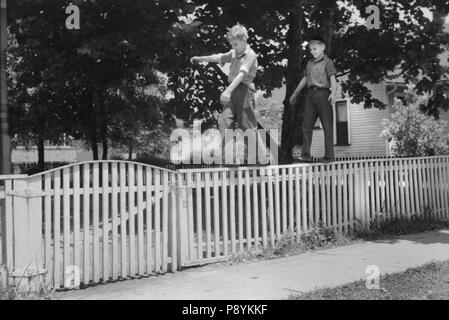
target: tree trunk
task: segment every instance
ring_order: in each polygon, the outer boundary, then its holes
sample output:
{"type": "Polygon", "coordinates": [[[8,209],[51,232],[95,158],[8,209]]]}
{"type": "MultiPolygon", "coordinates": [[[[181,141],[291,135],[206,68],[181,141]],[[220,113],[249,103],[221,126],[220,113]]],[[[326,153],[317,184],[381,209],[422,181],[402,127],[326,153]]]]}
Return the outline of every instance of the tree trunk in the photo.
{"type": "Polygon", "coordinates": [[[45,171],[45,151],[44,138],[40,135],[38,138],[37,146],[38,148],[38,167],[40,171],[45,171]]]}
{"type": "Polygon", "coordinates": [[[108,148],[107,139],[104,137],[102,137],[102,160],[107,160],[108,158],[108,148]]]}
{"type": "Polygon", "coordinates": [[[332,38],[334,31],[335,16],[335,12],[337,8],[337,6],[336,2],[331,2],[331,4],[326,8],[326,12],[327,14],[323,17],[324,19],[322,23],[323,29],[324,38],[326,43],[326,50],[327,54],[331,54],[332,48],[332,38]]]}
{"type": "Polygon", "coordinates": [[[131,144],[129,145],[128,154],[128,160],[131,161],[132,161],[133,147],[133,145],[131,144]]]}
{"type": "Polygon", "coordinates": [[[284,109],[282,126],[280,159],[281,163],[289,163],[292,161],[291,152],[292,147],[296,144],[302,144],[302,113],[301,102],[294,106],[290,106],[289,99],[302,78],[302,49],[301,45],[302,41],[302,25],[303,21],[302,0],[297,0],[294,7],[290,13],[289,20],[289,31],[287,37],[288,50],[287,55],[288,61],[286,73],[286,96],[284,102],[284,109]]]}
{"type": "Polygon", "coordinates": [[[97,118],[95,110],[97,97],[97,93],[96,93],[95,89],[92,89],[92,95],[91,110],[90,114],[92,118],[91,117],[90,138],[90,143],[93,155],[93,160],[95,161],[99,159],[98,145],[97,130],[97,123],[96,118],[97,118]]]}
{"type": "Polygon", "coordinates": [[[95,161],[99,159],[98,144],[97,136],[95,131],[94,131],[91,136],[91,140],[90,142],[93,155],[93,160],[95,160],[95,161]]]}
{"type": "Polygon", "coordinates": [[[101,127],[100,132],[101,136],[102,148],[102,160],[107,160],[108,154],[107,132],[107,116],[105,108],[105,100],[103,92],[101,92],[99,96],[100,98],[98,102],[99,103],[100,111],[100,117],[101,127]]]}

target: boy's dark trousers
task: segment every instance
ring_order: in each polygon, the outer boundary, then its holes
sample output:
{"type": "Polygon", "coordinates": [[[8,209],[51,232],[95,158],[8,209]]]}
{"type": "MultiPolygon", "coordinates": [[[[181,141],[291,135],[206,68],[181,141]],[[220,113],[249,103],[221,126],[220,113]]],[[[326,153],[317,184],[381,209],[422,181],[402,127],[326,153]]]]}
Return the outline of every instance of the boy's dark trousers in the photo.
{"type": "Polygon", "coordinates": [[[234,129],[234,125],[237,124],[237,127],[245,131],[248,129],[257,129],[257,122],[255,112],[255,89],[246,84],[240,83],[231,94],[231,100],[229,104],[223,107],[221,117],[220,130],[230,129],[234,129]]]}
{"type": "Polygon", "coordinates": [[[330,159],[334,159],[334,143],[333,120],[333,109],[329,101],[329,96],[331,92],[328,88],[309,87],[306,94],[303,123],[303,156],[308,157],[310,156],[310,152],[312,141],[313,131],[317,118],[319,118],[324,130],[325,146],[325,158],[330,159]]]}
{"type": "MultiPolygon", "coordinates": [[[[225,129],[234,129],[239,128],[244,132],[249,129],[257,130],[257,121],[255,111],[255,90],[252,86],[242,83],[241,82],[231,94],[231,100],[229,104],[223,107],[219,122],[219,129],[222,135],[223,141],[222,139],[223,153],[225,150],[225,129]]],[[[245,142],[245,150],[248,146],[245,142]]]]}

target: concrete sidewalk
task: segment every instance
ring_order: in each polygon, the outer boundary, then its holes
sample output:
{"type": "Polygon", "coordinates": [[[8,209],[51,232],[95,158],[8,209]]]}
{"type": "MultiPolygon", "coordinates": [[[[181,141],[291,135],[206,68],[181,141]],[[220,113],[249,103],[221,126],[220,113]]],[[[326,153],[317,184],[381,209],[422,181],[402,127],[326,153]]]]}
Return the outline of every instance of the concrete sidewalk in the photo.
{"type": "Polygon", "coordinates": [[[267,261],[258,261],[236,265],[220,264],[191,269],[176,273],[136,280],[131,280],[97,286],[82,290],[57,293],[55,299],[168,299],[209,300],[271,299],[275,300],[288,298],[290,294],[305,292],[320,287],[332,287],[366,278],[365,270],[368,265],[378,265],[381,274],[398,272],[434,261],[449,260],[449,230],[431,232],[400,237],[393,240],[370,242],[363,242],[342,247],[267,261]]]}

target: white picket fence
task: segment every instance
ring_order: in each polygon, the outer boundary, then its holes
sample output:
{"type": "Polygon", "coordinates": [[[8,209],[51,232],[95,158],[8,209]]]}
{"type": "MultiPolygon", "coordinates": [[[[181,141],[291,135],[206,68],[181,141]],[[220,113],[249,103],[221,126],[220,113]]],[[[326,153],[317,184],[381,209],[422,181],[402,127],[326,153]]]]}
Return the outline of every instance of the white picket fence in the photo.
{"type": "Polygon", "coordinates": [[[57,288],[64,287],[65,272],[76,266],[80,271],[81,283],[89,284],[176,271],[184,267],[228,259],[236,254],[266,248],[273,245],[288,231],[299,236],[319,224],[336,229],[344,233],[351,232],[358,223],[368,228],[377,218],[409,217],[422,214],[429,209],[436,218],[449,219],[449,156],[402,159],[379,159],[337,162],[330,164],[302,164],[279,166],[244,168],[194,169],[173,171],[131,162],[109,161],[82,163],[56,169],[32,176],[2,176],[3,189],[0,193],[2,201],[2,263],[13,269],[24,268],[32,262],[47,269],[48,280],[57,288]]]}

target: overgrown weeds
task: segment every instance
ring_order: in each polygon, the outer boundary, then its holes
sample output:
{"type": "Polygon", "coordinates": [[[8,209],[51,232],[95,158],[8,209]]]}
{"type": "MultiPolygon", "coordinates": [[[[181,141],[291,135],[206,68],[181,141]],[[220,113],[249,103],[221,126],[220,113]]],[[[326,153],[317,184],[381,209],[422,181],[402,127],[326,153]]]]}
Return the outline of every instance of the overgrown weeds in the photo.
{"type": "Polygon", "coordinates": [[[236,263],[245,262],[256,259],[271,259],[304,253],[308,251],[326,249],[347,245],[362,240],[366,240],[371,241],[409,234],[426,232],[440,229],[449,228],[449,220],[436,217],[431,208],[425,208],[420,215],[416,214],[409,217],[401,215],[397,212],[389,213],[371,222],[369,228],[357,219],[351,233],[345,234],[339,232],[337,228],[324,226],[321,222],[312,226],[306,231],[288,231],[283,233],[279,236],[273,235],[268,235],[268,245],[265,249],[253,250],[236,255],[231,259],[231,263],[236,263]]]}
{"type": "MultiPolygon", "coordinates": [[[[22,277],[15,279],[10,271],[6,268],[0,266],[0,300],[48,300],[52,298],[53,291],[47,283],[40,277],[33,277],[30,281],[26,278],[22,277]],[[28,290],[24,290],[24,288],[28,287],[28,290]],[[25,282],[28,282],[25,287],[25,282]],[[29,288],[35,288],[32,290],[29,288]]],[[[24,272],[24,274],[31,270],[28,266],[24,272]]]]}
{"type": "Polygon", "coordinates": [[[262,253],[262,255],[267,258],[274,258],[297,254],[313,250],[325,249],[347,244],[351,241],[344,235],[335,228],[325,227],[321,223],[311,227],[307,232],[294,232],[288,231],[281,235],[275,242],[274,247],[271,243],[271,237],[268,246],[262,253]]]}

